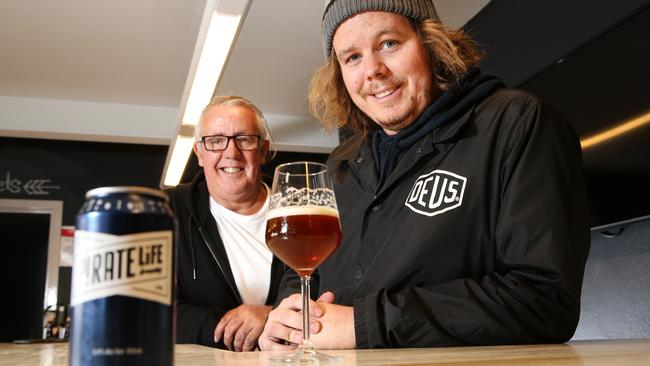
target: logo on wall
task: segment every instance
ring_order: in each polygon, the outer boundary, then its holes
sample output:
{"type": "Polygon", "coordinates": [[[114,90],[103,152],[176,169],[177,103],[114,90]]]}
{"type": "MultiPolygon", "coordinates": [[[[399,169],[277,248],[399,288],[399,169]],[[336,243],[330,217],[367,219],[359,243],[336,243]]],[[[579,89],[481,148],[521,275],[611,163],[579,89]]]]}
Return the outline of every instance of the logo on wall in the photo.
{"type": "Polygon", "coordinates": [[[415,212],[427,216],[432,216],[437,215],[455,208],[461,206],[467,178],[444,170],[435,170],[427,174],[418,177],[407,197],[405,205],[415,212]]]}
{"type": "Polygon", "coordinates": [[[59,190],[60,186],[53,185],[50,179],[37,178],[29,179],[25,181],[12,177],[9,171],[7,171],[5,176],[0,181],[0,193],[22,194],[33,195],[49,195],[51,190],[59,190]]]}

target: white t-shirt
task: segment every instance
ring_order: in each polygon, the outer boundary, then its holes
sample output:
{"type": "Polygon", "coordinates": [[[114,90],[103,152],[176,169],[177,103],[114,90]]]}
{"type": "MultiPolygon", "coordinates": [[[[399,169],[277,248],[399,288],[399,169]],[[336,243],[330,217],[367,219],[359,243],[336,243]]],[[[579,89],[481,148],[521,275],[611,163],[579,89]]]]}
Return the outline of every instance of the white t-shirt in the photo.
{"type": "Polygon", "coordinates": [[[265,240],[266,216],[269,208],[270,194],[268,187],[264,185],[267,192],[266,200],[263,206],[258,212],[251,215],[242,215],[223,207],[210,196],[210,210],[217,224],[220,235],[223,242],[237,287],[244,304],[253,305],[264,305],[269,291],[271,270],[273,255],[267,246],[265,240]]]}

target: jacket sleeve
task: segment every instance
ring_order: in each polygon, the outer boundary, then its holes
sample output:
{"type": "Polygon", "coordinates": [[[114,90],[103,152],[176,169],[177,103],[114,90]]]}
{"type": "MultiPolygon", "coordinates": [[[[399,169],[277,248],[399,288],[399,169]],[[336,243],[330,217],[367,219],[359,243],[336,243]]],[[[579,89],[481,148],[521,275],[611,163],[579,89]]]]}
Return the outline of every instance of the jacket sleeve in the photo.
{"type": "Polygon", "coordinates": [[[210,308],[193,304],[185,300],[182,294],[182,286],[177,285],[176,293],[177,319],[176,343],[184,343],[199,344],[211,347],[226,348],[222,340],[218,343],[214,343],[214,331],[218,322],[225,314],[230,309],[216,308],[210,308]]]}
{"type": "MultiPolygon", "coordinates": [[[[284,266],[285,271],[279,286],[278,295],[273,306],[277,307],[284,298],[296,293],[301,293],[301,283],[300,278],[296,272],[288,266],[284,266]]],[[[319,273],[316,269],[310,277],[310,298],[314,300],[318,299],[319,289],[319,273]]]]}
{"type": "Polygon", "coordinates": [[[192,238],[191,232],[188,224],[189,214],[181,202],[180,195],[177,187],[165,190],[170,199],[170,204],[178,220],[176,244],[176,282],[175,287],[176,315],[176,343],[182,343],[199,344],[211,347],[226,348],[223,342],[214,343],[214,331],[218,322],[229,309],[215,306],[211,307],[197,304],[188,298],[192,284],[192,269],[190,249],[192,238]]]}
{"type": "MultiPolygon", "coordinates": [[[[569,125],[557,112],[537,102],[532,103],[509,134],[506,150],[500,166],[498,187],[500,199],[493,234],[496,248],[494,268],[487,268],[484,276],[476,278],[461,278],[427,287],[412,287],[393,292],[389,289],[381,289],[353,302],[357,348],[410,347],[427,347],[434,346],[565,342],[571,338],[577,325],[580,309],[580,291],[590,240],[587,203],[579,142],[569,125]]],[[[467,230],[471,230],[472,224],[469,218],[467,230]]]]}

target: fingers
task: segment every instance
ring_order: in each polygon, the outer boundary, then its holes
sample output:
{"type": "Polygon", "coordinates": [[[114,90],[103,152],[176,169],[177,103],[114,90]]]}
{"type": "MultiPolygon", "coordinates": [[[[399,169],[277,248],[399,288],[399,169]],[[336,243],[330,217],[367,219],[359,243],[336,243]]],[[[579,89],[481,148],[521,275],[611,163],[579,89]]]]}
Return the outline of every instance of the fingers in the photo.
{"type": "MultiPolygon", "coordinates": [[[[334,293],[330,291],[326,291],[320,296],[317,302],[310,302],[310,310],[313,318],[321,318],[325,313],[325,308],[321,303],[327,303],[331,304],[335,302],[335,297],[334,293]]],[[[322,324],[318,321],[312,321],[310,327],[311,333],[315,334],[319,332],[322,328],[322,324]]]]}
{"type": "Polygon", "coordinates": [[[226,346],[229,350],[235,350],[234,343],[236,335],[240,332],[241,327],[242,323],[241,321],[230,321],[226,326],[224,330],[223,341],[226,346]]]}
{"type": "MultiPolygon", "coordinates": [[[[286,308],[275,308],[269,315],[264,331],[267,335],[280,340],[295,343],[300,343],[302,339],[302,313],[299,311],[286,308]]],[[[310,325],[310,333],[316,333],[320,331],[322,326],[319,321],[311,318],[310,325]]]]}
{"type": "Polygon", "coordinates": [[[221,340],[225,326],[224,318],[222,316],[222,319],[220,320],[215,328],[214,335],[214,342],[217,343],[221,340]]]}
{"type": "Polygon", "coordinates": [[[246,351],[250,351],[254,349],[256,345],[257,339],[261,333],[263,328],[260,326],[256,329],[248,326],[244,323],[239,326],[226,326],[224,333],[224,343],[229,350],[239,352],[246,351]]]}
{"type": "MultiPolygon", "coordinates": [[[[287,310],[298,312],[302,310],[302,294],[293,294],[283,299],[277,309],[281,308],[287,310]]],[[[323,316],[324,312],[320,305],[318,305],[315,301],[311,300],[309,302],[309,309],[310,315],[314,315],[312,316],[317,317],[323,316]]],[[[328,291],[320,297],[326,296],[325,297],[326,300],[333,300],[334,294],[328,291]]],[[[302,318],[299,318],[301,322],[302,318]]]]}
{"type": "Polygon", "coordinates": [[[265,351],[290,351],[295,349],[299,346],[296,344],[288,344],[284,343],[280,340],[266,337],[262,334],[259,339],[260,350],[265,351]]]}
{"type": "Polygon", "coordinates": [[[297,311],[284,308],[277,308],[270,313],[263,332],[266,336],[276,340],[297,343],[292,341],[292,333],[302,327],[302,319],[301,314],[297,311]]]}
{"type": "Polygon", "coordinates": [[[277,308],[288,309],[296,311],[300,310],[302,306],[302,299],[301,294],[293,294],[283,299],[280,303],[277,308]]]}
{"type": "MultiPolygon", "coordinates": [[[[270,312],[267,323],[272,322],[278,322],[287,327],[298,330],[302,330],[302,315],[301,311],[302,303],[302,298],[300,294],[294,294],[284,299],[277,308],[270,312]]],[[[310,300],[310,332],[313,334],[319,333],[322,328],[322,324],[316,319],[324,315],[324,309],[316,302],[310,300]]],[[[286,337],[286,333],[277,335],[277,338],[289,341],[286,337]]],[[[333,298],[333,293],[329,292],[332,295],[325,295],[327,300],[333,298]]]]}
{"type": "MultiPolygon", "coordinates": [[[[226,313],[220,320],[215,328],[214,335],[215,342],[223,341],[227,349],[235,351],[249,351],[254,350],[259,339],[260,348],[264,344],[266,349],[277,350],[284,350],[293,348],[302,341],[302,298],[300,294],[294,294],[284,299],[277,308],[269,313],[270,307],[263,307],[259,309],[250,306],[242,305],[226,313]]],[[[325,314],[325,307],[315,301],[309,300],[309,307],[313,318],[310,323],[310,333],[315,334],[321,332],[322,324],[316,319],[325,314]]],[[[334,293],[327,291],[318,298],[321,303],[330,303],[334,301],[334,293]]]]}
{"type": "Polygon", "coordinates": [[[310,334],[316,334],[320,332],[322,330],[323,326],[321,322],[316,320],[310,319],[310,334]]]}
{"type": "MultiPolygon", "coordinates": [[[[234,350],[234,344],[235,337],[238,331],[241,327],[243,323],[242,318],[235,316],[233,311],[230,311],[223,316],[218,323],[215,329],[214,336],[214,340],[216,344],[222,339],[224,344],[229,350],[234,350]]],[[[243,342],[243,338],[241,341],[243,342]]]]}
{"type": "Polygon", "coordinates": [[[334,303],[335,299],[335,294],[331,291],[326,291],[319,297],[318,302],[333,303],[334,303]]]}
{"type": "Polygon", "coordinates": [[[230,350],[233,350],[237,352],[241,352],[242,350],[243,344],[246,337],[249,332],[250,331],[243,328],[245,327],[242,327],[238,328],[233,337],[232,345],[232,349],[230,350]]]}
{"type": "MultiPolygon", "coordinates": [[[[284,308],[278,307],[270,313],[268,318],[267,323],[277,323],[283,326],[288,328],[299,329],[302,327],[302,315],[299,310],[293,310],[288,308],[284,308]]],[[[280,334],[278,338],[286,339],[283,336],[287,334],[280,334]]]]}
{"type": "Polygon", "coordinates": [[[241,351],[246,352],[255,350],[256,346],[257,346],[258,340],[261,335],[264,328],[263,327],[258,327],[251,330],[246,336],[241,347],[241,351]]]}
{"type": "Polygon", "coordinates": [[[222,340],[227,349],[235,351],[254,350],[257,344],[257,339],[263,331],[266,320],[271,308],[270,306],[239,305],[240,306],[227,312],[220,320],[215,328],[214,337],[215,342],[222,340]]]}
{"type": "Polygon", "coordinates": [[[266,324],[262,333],[259,339],[259,343],[261,350],[289,350],[295,348],[298,343],[302,340],[302,336],[301,332],[294,328],[288,327],[279,322],[269,320],[266,324]],[[287,344],[288,341],[291,344],[287,344]]]}
{"type": "Polygon", "coordinates": [[[232,319],[236,318],[237,308],[235,308],[225,313],[218,322],[214,332],[214,340],[216,344],[221,340],[224,335],[225,329],[228,324],[232,321],[232,319]]]}

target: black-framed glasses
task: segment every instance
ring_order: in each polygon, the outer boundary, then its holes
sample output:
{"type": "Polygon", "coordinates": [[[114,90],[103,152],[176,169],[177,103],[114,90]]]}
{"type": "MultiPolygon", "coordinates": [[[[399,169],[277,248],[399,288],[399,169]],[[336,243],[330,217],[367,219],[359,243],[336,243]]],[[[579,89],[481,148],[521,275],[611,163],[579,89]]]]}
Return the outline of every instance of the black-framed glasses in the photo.
{"type": "Polygon", "coordinates": [[[202,136],[201,139],[205,149],[209,151],[222,151],[226,149],[230,140],[233,139],[237,148],[240,150],[254,150],[258,148],[261,137],[260,135],[237,135],[233,136],[215,135],[210,135],[206,136],[202,136]]]}

